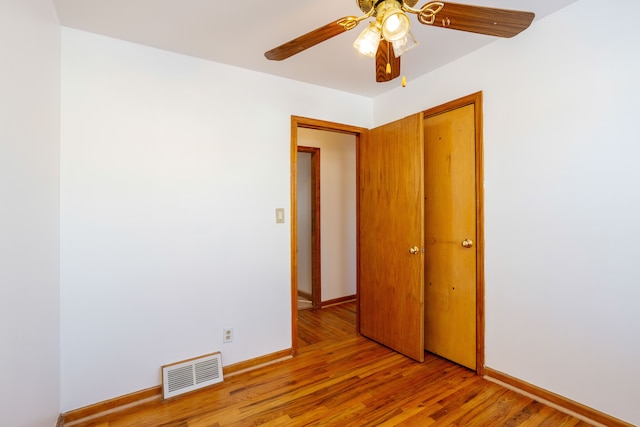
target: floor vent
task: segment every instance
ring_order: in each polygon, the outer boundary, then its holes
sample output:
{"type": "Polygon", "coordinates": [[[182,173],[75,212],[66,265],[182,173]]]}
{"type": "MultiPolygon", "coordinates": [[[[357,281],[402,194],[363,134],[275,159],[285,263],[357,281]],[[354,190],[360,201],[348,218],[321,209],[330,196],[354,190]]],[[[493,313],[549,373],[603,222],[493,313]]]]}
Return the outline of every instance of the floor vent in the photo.
{"type": "Polygon", "coordinates": [[[217,352],[197,358],[162,366],[163,386],[163,398],[165,399],[221,382],[223,381],[223,376],[221,354],[217,352]]]}

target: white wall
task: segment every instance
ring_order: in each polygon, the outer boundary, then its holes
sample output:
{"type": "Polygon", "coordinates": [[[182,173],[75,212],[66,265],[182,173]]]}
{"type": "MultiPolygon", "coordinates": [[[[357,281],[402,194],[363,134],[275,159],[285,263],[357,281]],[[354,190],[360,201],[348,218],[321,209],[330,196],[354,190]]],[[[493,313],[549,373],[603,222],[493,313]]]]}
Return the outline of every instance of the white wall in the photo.
{"type": "Polygon", "coordinates": [[[501,40],[462,59],[374,100],[374,122],[378,125],[480,90],[484,91],[486,254],[486,365],[634,424],[640,424],[637,384],[640,377],[640,288],[638,279],[640,228],[640,146],[637,127],[640,93],[640,28],[636,22],[640,12],[640,3],[622,0],[607,2],[606,10],[616,10],[614,18],[603,20],[602,3],[595,0],[582,0],[540,21],[514,39],[501,40]]]}
{"type": "Polygon", "coordinates": [[[341,133],[309,129],[298,128],[298,146],[320,147],[321,215],[321,293],[322,301],[328,301],[356,294],[356,163],[355,136],[341,133]]]}
{"type": "Polygon", "coordinates": [[[0,3],[0,169],[0,364],[3,368],[3,378],[0,384],[0,412],[2,425],[14,427],[31,427],[54,426],[59,412],[60,395],[59,388],[59,197],[60,30],[52,3],[48,0],[9,0],[0,3]]]}
{"type": "Polygon", "coordinates": [[[372,116],[372,100],[70,29],[63,28],[62,45],[61,259],[62,312],[62,406],[65,411],[160,384],[159,366],[221,349],[224,364],[229,365],[291,347],[290,268],[290,115],[298,115],[368,127],[372,116]],[[222,345],[222,328],[234,328],[234,343],[222,345]],[[274,209],[285,207],[286,224],[276,224],[274,209]]]}

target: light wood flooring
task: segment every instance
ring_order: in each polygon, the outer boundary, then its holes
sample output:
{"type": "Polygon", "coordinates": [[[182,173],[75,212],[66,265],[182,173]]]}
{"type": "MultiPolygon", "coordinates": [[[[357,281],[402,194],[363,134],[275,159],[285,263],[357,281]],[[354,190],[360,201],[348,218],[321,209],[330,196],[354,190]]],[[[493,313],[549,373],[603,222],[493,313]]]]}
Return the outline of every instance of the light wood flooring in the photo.
{"type": "Polygon", "coordinates": [[[323,308],[299,311],[299,355],[293,359],[226,378],[224,383],[165,402],[156,402],[76,426],[82,427],[187,427],[256,426],[504,426],[584,426],[588,424],[476,376],[474,372],[428,353],[424,363],[418,363],[355,333],[355,302],[323,308]]]}

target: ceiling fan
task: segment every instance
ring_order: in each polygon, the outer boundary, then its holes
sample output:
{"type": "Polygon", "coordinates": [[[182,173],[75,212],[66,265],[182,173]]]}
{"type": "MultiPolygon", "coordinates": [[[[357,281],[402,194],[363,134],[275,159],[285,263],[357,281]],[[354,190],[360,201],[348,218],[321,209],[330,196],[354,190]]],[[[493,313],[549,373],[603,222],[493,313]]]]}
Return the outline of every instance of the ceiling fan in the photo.
{"type": "Polygon", "coordinates": [[[265,53],[265,57],[270,60],[283,60],[355,27],[362,21],[369,18],[374,18],[353,44],[358,51],[365,55],[376,58],[376,82],[386,82],[392,80],[400,75],[400,55],[418,44],[415,38],[410,31],[410,20],[407,13],[415,14],[420,23],[444,28],[508,38],[516,35],[529,27],[535,15],[531,12],[518,11],[437,1],[429,2],[420,8],[413,8],[419,0],[355,0],[364,15],[359,17],[347,16],[332,22],[283,44],[265,53]]]}

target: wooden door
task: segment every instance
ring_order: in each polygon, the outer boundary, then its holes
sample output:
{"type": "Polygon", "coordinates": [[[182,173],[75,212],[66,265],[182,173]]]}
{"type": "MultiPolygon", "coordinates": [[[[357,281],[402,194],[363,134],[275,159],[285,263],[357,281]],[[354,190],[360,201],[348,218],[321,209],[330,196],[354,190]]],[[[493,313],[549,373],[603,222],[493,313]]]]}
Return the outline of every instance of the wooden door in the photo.
{"type": "Polygon", "coordinates": [[[364,134],[358,150],[359,225],[358,232],[358,323],[360,333],[418,361],[424,361],[424,267],[423,184],[423,114],[420,113],[369,131],[364,134]]]}
{"type": "Polygon", "coordinates": [[[320,148],[313,147],[297,146],[298,155],[297,184],[297,246],[298,250],[297,277],[297,292],[302,301],[298,300],[298,308],[308,308],[306,300],[310,301],[312,307],[319,307],[321,300],[321,277],[320,202],[320,148]]]}
{"type": "Polygon", "coordinates": [[[476,142],[474,105],[471,104],[425,118],[425,324],[425,349],[469,368],[476,369],[476,283],[476,251],[478,238],[476,231],[476,142]]]}

